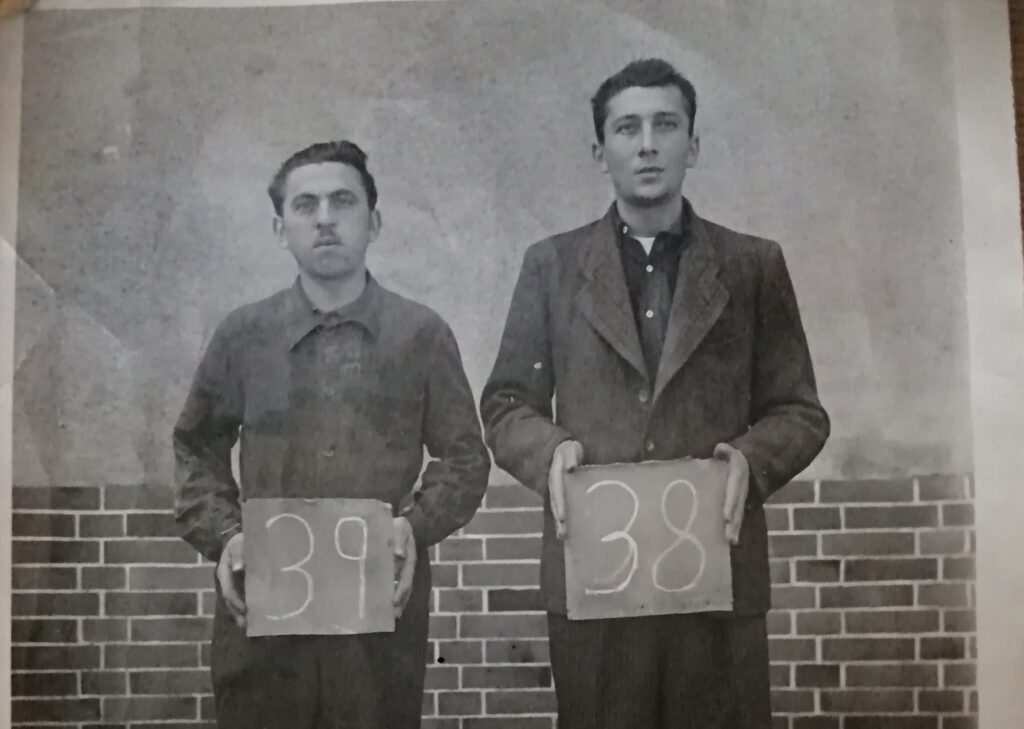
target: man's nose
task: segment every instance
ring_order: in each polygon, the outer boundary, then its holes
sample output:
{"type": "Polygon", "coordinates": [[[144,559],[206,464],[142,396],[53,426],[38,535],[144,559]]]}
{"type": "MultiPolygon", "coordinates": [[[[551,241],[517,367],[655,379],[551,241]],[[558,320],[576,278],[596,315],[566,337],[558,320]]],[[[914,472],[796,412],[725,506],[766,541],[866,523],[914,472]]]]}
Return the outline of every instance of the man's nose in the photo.
{"type": "Polygon", "coordinates": [[[317,210],[317,214],[316,221],[318,225],[331,225],[335,223],[334,211],[333,210],[329,200],[324,199],[320,201],[317,210]]]}
{"type": "Polygon", "coordinates": [[[648,123],[644,123],[641,127],[640,142],[640,151],[641,155],[652,155],[657,153],[657,150],[652,125],[648,123]]]}

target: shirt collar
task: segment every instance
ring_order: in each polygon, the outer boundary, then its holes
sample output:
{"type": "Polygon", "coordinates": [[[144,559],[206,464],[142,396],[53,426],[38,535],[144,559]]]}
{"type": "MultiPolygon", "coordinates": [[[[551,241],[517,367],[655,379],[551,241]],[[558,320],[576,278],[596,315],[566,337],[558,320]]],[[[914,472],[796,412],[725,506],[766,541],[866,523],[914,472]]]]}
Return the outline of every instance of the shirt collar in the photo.
{"type": "Polygon", "coordinates": [[[293,348],[303,339],[320,326],[334,326],[346,323],[353,323],[363,327],[374,339],[378,336],[380,322],[379,311],[380,286],[372,275],[367,272],[367,281],[364,290],[356,300],[336,310],[329,312],[322,312],[314,306],[303,289],[299,277],[287,292],[285,312],[285,326],[288,348],[293,348]]]}
{"type": "MultiPolygon", "coordinates": [[[[682,200],[682,207],[680,215],[667,231],[662,232],[672,235],[672,242],[681,241],[687,237],[694,211],[685,196],[682,200]]],[[[617,204],[613,203],[611,207],[611,218],[620,246],[626,236],[635,237],[629,227],[622,219],[617,208],[617,204]]]]}

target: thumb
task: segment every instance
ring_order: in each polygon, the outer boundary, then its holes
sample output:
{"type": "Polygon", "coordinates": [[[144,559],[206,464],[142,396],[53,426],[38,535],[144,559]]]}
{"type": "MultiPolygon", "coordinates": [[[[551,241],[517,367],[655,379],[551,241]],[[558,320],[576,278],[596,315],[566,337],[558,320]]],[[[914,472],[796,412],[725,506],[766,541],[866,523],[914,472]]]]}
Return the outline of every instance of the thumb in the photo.
{"type": "Polygon", "coordinates": [[[404,518],[398,518],[395,522],[395,532],[394,536],[395,542],[395,555],[400,558],[404,558],[406,554],[410,535],[409,531],[406,527],[408,523],[404,518]]]}
{"type": "Polygon", "coordinates": [[[582,447],[579,443],[574,441],[571,447],[566,450],[564,457],[564,470],[571,473],[579,466],[582,459],[582,447]]]}

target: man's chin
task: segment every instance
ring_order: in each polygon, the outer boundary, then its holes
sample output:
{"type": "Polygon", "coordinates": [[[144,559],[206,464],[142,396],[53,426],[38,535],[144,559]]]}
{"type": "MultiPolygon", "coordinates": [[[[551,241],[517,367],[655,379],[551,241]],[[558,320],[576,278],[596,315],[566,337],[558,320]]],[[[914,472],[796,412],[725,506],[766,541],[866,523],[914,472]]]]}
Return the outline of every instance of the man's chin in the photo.
{"type": "Polygon", "coordinates": [[[338,267],[321,266],[307,268],[306,272],[310,277],[323,282],[333,282],[342,281],[355,275],[358,272],[348,267],[338,267]]]}
{"type": "Polygon", "coordinates": [[[659,207],[665,204],[682,193],[674,194],[668,191],[662,190],[657,191],[645,192],[637,192],[623,198],[632,207],[640,209],[650,209],[659,207]]]}

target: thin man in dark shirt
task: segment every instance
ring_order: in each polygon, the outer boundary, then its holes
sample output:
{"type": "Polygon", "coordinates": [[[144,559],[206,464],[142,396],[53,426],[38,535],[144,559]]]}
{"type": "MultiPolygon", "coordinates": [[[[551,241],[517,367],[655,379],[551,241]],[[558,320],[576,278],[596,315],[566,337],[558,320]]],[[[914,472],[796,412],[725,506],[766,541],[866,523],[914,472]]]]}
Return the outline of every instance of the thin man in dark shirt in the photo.
{"type": "Polygon", "coordinates": [[[270,184],[276,234],[298,263],[299,277],[292,287],[235,311],[215,330],[173,434],[176,459],[176,514],[184,539],[216,563],[218,597],[210,657],[219,727],[414,729],[419,726],[425,673],[431,577],[426,549],[469,521],[484,495],[490,466],[473,399],[452,331],[435,312],[385,289],[366,270],[366,250],[381,229],[374,181],[366,168],[366,155],[354,144],[342,141],[313,145],[288,159],[270,184]],[[394,633],[358,635],[246,637],[245,622],[240,501],[244,497],[368,497],[391,504],[395,518],[395,554],[400,573],[394,597],[396,616],[394,633]],[[240,437],[240,484],[231,471],[231,448],[240,437]],[[432,458],[423,471],[424,447],[432,458]]]}

